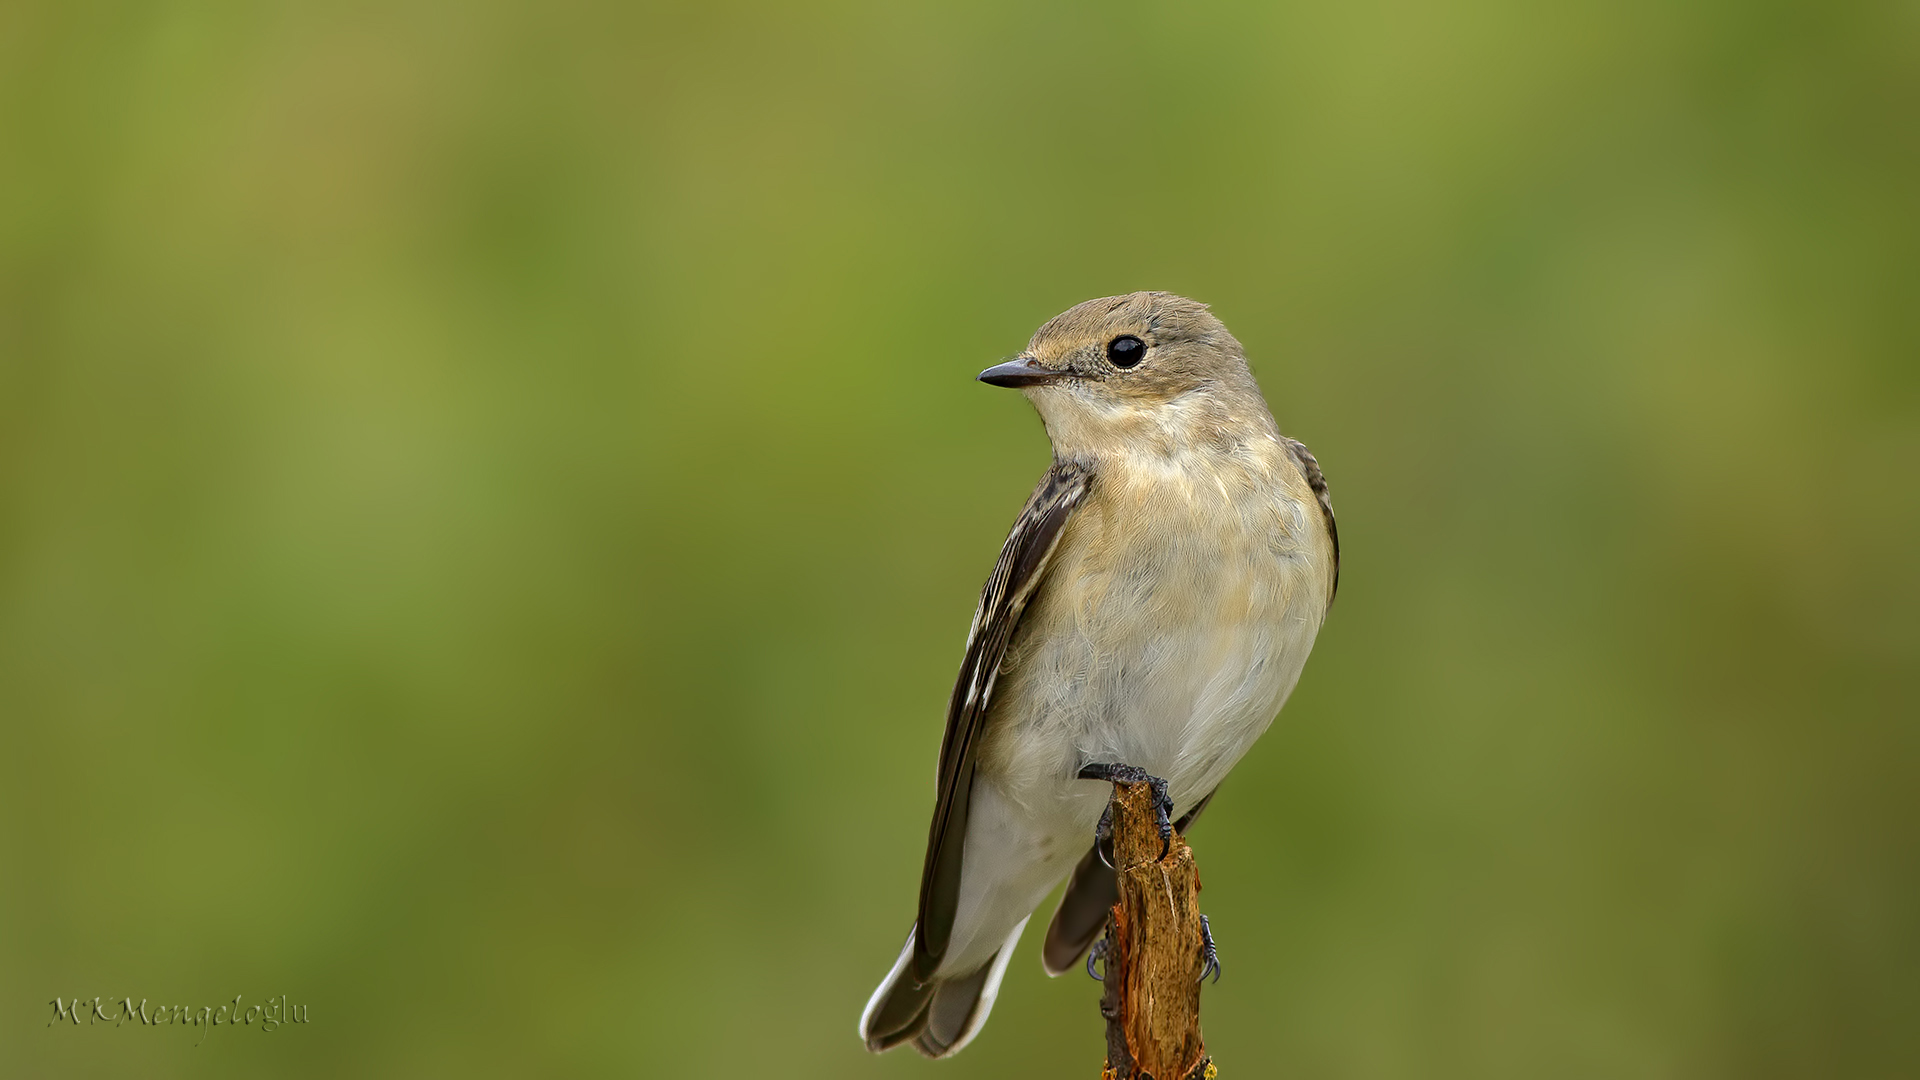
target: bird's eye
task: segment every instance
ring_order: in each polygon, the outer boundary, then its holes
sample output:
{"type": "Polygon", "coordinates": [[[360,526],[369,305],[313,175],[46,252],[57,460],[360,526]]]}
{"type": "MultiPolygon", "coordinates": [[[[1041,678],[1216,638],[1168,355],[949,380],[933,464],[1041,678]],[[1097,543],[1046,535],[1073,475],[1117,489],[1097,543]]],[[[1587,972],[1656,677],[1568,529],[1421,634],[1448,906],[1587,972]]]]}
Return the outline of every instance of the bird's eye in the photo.
{"type": "Polygon", "coordinates": [[[1116,367],[1124,369],[1137,365],[1145,356],[1146,346],[1139,338],[1132,335],[1122,335],[1109,342],[1107,348],[1107,358],[1116,367]]]}

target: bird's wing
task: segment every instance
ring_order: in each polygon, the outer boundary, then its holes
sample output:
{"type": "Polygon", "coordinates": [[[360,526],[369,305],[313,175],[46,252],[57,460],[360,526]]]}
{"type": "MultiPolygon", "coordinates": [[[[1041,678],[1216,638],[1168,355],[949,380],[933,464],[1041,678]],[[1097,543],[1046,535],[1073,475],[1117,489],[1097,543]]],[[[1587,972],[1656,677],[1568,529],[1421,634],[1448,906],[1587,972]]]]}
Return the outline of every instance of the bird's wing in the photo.
{"type": "Polygon", "coordinates": [[[1288,438],[1283,439],[1309,486],[1316,496],[1322,512],[1333,549],[1333,579],[1329,599],[1329,605],[1337,591],[1339,575],[1339,541],[1334,512],[1331,504],[1330,491],[1316,458],[1302,442],[1288,438]]]}
{"type": "Polygon", "coordinates": [[[930,979],[944,956],[957,911],[965,831],[978,742],[1003,657],[1029,599],[1040,584],[1065,525],[1089,488],[1093,476],[1089,467],[1057,460],[1041,481],[1013,527],[981,596],[950,702],[938,769],[937,801],[929,833],[919,903],[914,962],[915,975],[923,982],[930,979]]]}

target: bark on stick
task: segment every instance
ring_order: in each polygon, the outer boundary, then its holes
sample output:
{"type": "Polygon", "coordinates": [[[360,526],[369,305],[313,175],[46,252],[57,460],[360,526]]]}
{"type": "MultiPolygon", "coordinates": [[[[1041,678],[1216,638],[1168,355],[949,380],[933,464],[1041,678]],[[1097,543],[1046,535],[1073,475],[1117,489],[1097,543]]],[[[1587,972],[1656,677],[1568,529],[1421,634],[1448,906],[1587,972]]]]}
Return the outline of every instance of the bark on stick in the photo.
{"type": "Polygon", "coordinates": [[[1119,897],[1109,916],[1102,1013],[1107,1020],[1106,1080],[1204,1080],[1217,1074],[1203,1047],[1198,1021],[1203,957],[1202,934],[1197,895],[1201,885],[1191,850],[1176,834],[1164,858],[1150,784],[1115,781],[1112,802],[1112,833],[1119,897]]]}

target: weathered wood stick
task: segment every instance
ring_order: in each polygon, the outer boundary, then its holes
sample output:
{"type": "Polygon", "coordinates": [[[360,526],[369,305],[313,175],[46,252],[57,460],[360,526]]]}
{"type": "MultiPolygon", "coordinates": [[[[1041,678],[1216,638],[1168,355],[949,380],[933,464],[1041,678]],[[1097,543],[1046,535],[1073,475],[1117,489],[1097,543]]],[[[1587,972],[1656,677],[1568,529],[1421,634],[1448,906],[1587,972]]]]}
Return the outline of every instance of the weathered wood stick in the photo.
{"type": "Polygon", "coordinates": [[[1115,781],[1112,802],[1112,833],[1119,897],[1109,916],[1101,1012],[1107,1021],[1107,1058],[1102,1080],[1201,1080],[1218,1074],[1204,1050],[1198,1021],[1203,955],[1201,919],[1197,899],[1200,883],[1192,853],[1182,838],[1174,835],[1164,858],[1151,787],[1147,782],[1115,781]]]}

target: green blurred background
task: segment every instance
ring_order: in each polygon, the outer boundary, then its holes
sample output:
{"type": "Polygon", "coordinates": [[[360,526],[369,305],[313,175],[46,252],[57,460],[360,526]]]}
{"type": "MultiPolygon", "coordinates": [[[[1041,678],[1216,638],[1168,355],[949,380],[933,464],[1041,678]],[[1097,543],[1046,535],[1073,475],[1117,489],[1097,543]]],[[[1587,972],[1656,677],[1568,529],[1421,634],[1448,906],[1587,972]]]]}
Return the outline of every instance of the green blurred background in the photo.
{"type": "Polygon", "coordinates": [[[1092,983],[1042,978],[1030,933],[982,1038],[951,1063],[864,1053],[853,1027],[910,923],[945,699],[978,587],[1048,451],[1029,407],[970,378],[1079,299],[1149,287],[1206,299],[1245,343],[1277,415],[1327,466],[1346,544],[1343,590],[1296,697],[1194,834],[1228,971],[1206,995],[1206,1034],[1228,1077],[1910,1077],[1920,1074],[1920,16],[1914,3],[1366,1],[1350,4],[972,4],[6,3],[0,13],[0,1072],[8,1076],[1095,1076],[1102,1048],[1092,983]],[[45,1027],[56,994],[212,1004],[286,993],[313,1021],[277,1031],[45,1027]]]}

